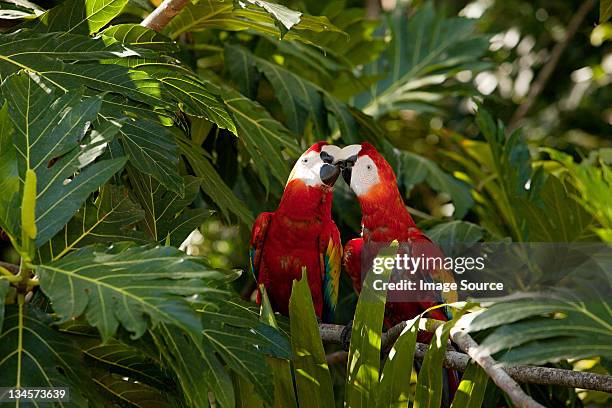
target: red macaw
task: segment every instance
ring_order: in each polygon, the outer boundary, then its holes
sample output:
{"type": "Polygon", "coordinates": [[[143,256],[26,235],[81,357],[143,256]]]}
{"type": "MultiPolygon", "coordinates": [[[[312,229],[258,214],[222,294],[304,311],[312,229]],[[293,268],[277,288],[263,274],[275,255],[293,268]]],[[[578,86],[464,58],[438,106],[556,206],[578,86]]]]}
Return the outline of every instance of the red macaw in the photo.
{"type": "MultiPolygon", "coordinates": [[[[264,285],[274,310],[287,315],[293,280],[302,278],[302,267],[306,268],[308,281],[311,292],[316,314],[323,322],[331,322],[337,303],[341,265],[342,247],[339,232],[331,216],[333,193],[332,188],[340,173],[340,169],[333,163],[340,148],[322,141],[311,146],[297,161],[289,177],[277,211],[260,213],[253,226],[250,243],[250,256],[251,268],[259,284],[264,285]]],[[[258,292],[258,304],[260,300],[258,292]]]]}
{"type": "MultiPolygon", "coordinates": [[[[357,196],[362,212],[362,237],[348,241],[344,248],[343,264],[353,282],[355,290],[359,293],[361,289],[362,277],[362,259],[369,263],[376,254],[364,253],[364,245],[388,244],[396,240],[400,243],[400,252],[408,246],[412,257],[443,258],[442,252],[416,225],[408,211],[399,192],[394,171],[381,154],[369,142],[359,145],[352,145],[344,147],[339,155],[339,165],[342,169],[342,176],[357,196]]],[[[451,303],[456,301],[456,293],[449,292],[442,294],[436,294],[437,298],[415,301],[387,301],[385,313],[385,326],[391,327],[400,322],[411,319],[427,309],[440,303],[451,303]]],[[[421,270],[420,274],[426,279],[441,282],[454,282],[452,273],[444,269],[421,270]]],[[[451,317],[449,309],[439,308],[428,312],[428,316],[440,320],[446,320],[451,317]]],[[[450,380],[451,388],[456,388],[457,382],[456,373],[452,373],[450,380]]],[[[430,336],[420,336],[422,342],[425,338],[430,336]]]]}

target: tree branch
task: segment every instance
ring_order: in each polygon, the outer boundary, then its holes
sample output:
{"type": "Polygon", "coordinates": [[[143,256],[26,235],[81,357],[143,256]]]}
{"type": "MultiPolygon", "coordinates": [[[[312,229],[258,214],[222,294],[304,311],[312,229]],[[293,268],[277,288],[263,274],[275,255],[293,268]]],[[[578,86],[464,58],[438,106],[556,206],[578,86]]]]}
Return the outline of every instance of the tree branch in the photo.
{"type": "Polygon", "coordinates": [[[574,36],[587,15],[596,4],[596,0],[585,0],[570,21],[564,38],[553,47],[550,58],[540,71],[529,92],[523,103],[515,111],[509,123],[509,128],[514,129],[527,113],[537,98],[544,88],[559,62],[562,55],[569,42],[574,36]]]}
{"type": "Polygon", "coordinates": [[[511,399],[516,406],[527,408],[544,408],[544,406],[538,403],[525,393],[514,379],[504,370],[502,366],[498,363],[489,355],[485,353],[480,353],[476,351],[478,344],[470,337],[468,333],[462,330],[453,328],[450,333],[452,340],[480,366],[499,388],[503,390],[511,399]]]}
{"type": "MultiPolygon", "coordinates": [[[[503,370],[513,379],[519,382],[547,385],[555,385],[567,387],[594,390],[612,393],[612,376],[580,372],[569,370],[545,367],[519,365],[510,367],[504,367],[503,370]]],[[[443,363],[444,367],[461,371],[465,370],[470,359],[468,354],[451,351],[447,351],[443,363]]],[[[320,324],[320,331],[323,342],[342,344],[341,335],[344,325],[320,324]]],[[[383,334],[382,340],[382,349],[389,347],[394,343],[405,326],[405,323],[400,323],[383,334]]],[[[336,352],[327,356],[329,364],[344,363],[348,355],[346,352],[336,352]]],[[[428,345],[417,342],[415,353],[415,358],[421,360],[425,355],[428,345]]],[[[425,319],[425,330],[434,332],[436,327],[443,323],[430,319],[425,319]]],[[[501,369],[498,365],[495,369],[501,369]]]]}
{"type": "Polygon", "coordinates": [[[172,19],[186,6],[190,3],[190,0],[164,0],[157,8],[142,21],[140,25],[154,30],[159,32],[163,30],[172,19]]]}

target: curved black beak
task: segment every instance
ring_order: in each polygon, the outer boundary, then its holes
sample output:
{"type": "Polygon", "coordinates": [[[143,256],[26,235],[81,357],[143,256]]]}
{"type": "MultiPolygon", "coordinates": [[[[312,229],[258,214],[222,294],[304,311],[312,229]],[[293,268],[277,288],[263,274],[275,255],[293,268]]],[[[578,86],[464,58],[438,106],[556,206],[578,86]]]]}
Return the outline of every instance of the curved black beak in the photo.
{"type": "Polygon", "coordinates": [[[340,174],[340,169],[337,165],[324,163],[320,170],[320,177],[323,183],[328,186],[331,187],[334,185],[340,174]]]}
{"type": "Polygon", "coordinates": [[[352,169],[357,159],[357,155],[354,155],[345,160],[342,160],[337,163],[341,170],[342,176],[345,182],[350,186],[352,173],[352,169]]]}
{"type": "Polygon", "coordinates": [[[342,176],[343,178],[346,183],[346,184],[350,186],[352,173],[352,167],[345,167],[341,170],[342,176]]]}

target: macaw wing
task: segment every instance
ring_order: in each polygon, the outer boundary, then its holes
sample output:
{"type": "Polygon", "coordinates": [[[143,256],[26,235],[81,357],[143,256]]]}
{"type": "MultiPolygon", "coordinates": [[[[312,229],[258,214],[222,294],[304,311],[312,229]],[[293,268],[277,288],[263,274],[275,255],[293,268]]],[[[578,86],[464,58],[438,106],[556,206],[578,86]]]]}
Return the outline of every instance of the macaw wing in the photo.
{"type": "Polygon", "coordinates": [[[323,313],[322,318],[324,322],[331,322],[333,319],[338,297],[342,258],[342,246],[339,232],[334,222],[332,220],[324,229],[319,240],[319,249],[322,275],[323,313]]]}
{"type": "Polygon", "coordinates": [[[359,294],[362,286],[362,267],[361,269],[362,258],[363,238],[356,238],[347,242],[344,247],[343,262],[342,262],[344,269],[351,279],[353,283],[354,290],[359,294]]]}
{"type": "MultiPolygon", "coordinates": [[[[440,248],[434,243],[421,231],[415,228],[415,232],[411,232],[410,241],[412,245],[411,252],[413,257],[421,257],[430,261],[429,267],[424,269],[422,276],[426,281],[438,283],[455,283],[453,271],[444,267],[444,255],[440,248]]],[[[457,291],[442,291],[436,293],[436,301],[439,303],[453,303],[458,301],[457,291]]],[[[452,314],[449,307],[444,307],[443,312],[448,319],[452,319],[452,314]]]]}
{"type": "Polygon", "coordinates": [[[251,233],[250,246],[249,253],[250,267],[256,281],[258,281],[259,270],[263,249],[268,228],[273,216],[273,212],[262,212],[256,219],[253,225],[251,233]]]}

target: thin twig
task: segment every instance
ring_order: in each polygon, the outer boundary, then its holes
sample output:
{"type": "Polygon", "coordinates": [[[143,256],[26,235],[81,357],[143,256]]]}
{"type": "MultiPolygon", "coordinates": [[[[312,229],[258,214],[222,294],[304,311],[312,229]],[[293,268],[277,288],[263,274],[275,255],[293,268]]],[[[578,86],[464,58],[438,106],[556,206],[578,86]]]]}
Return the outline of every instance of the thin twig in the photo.
{"type": "Polygon", "coordinates": [[[529,92],[523,103],[515,111],[509,123],[509,128],[512,129],[516,128],[532,106],[537,98],[544,88],[559,62],[561,57],[569,42],[574,36],[587,15],[596,4],[596,0],[588,0],[583,2],[581,6],[573,16],[568,25],[564,38],[553,47],[550,58],[540,71],[529,92]]]}
{"type": "Polygon", "coordinates": [[[190,0],[164,0],[157,8],[142,21],[140,25],[154,30],[159,32],[163,30],[174,17],[179,14],[182,9],[190,3],[190,0]]]}
{"type": "MultiPolygon", "coordinates": [[[[514,380],[523,383],[529,383],[547,385],[555,385],[567,387],[594,390],[612,393],[612,376],[574,371],[554,368],[522,365],[502,368],[514,380]]],[[[453,351],[447,351],[443,363],[444,367],[461,371],[465,370],[470,359],[469,355],[453,351]]],[[[341,333],[345,326],[329,324],[319,324],[322,342],[342,344],[341,333]]],[[[392,345],[399,336],[405,326],[403,322],[384,333],[381,341],[383,349],[392,345]]],[[[433,331],[442,323],[432,319],[422,319],[424,323],[423,328],[428,331],[433,331]]],[[[416,343],[415,358],[422,359],[428,347],[426,344],[416,343]]],[[[342,361],[343,351],[330,356],[333,365],[346,361],[346,357],[342,361]]]]}

